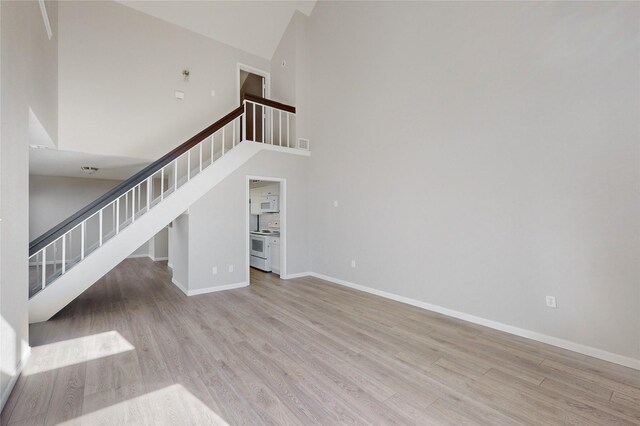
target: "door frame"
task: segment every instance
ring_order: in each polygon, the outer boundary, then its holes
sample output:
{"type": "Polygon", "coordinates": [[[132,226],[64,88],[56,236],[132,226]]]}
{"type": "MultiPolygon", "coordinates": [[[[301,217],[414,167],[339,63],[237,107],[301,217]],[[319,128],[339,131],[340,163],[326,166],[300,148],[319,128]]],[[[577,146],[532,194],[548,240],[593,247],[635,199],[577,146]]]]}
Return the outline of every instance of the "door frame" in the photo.
{"type": "Polygon", "coordinates": [[[243,104],[240,95],[241,86],[240,83],[240,72],[243,71],[258,75],[264,78],[265,80],[264,97],[268,99],[270,98],[270,73],[266,71],[241,63],[237,63],[237,70],[236,74],[238,94],[239,105],[243,104]]]}
{"type": "MultiPolygon", "coordinates": [[[[241,89],[240,76],[241,71],[243,71],[264,77],[263,97],[269,99],[270,99],[270,73],[261,69],[238,62],[236,74],[239,105],[242,105],[242,101],[240,93],[241,89]]],[[[263,114],[263,128],[265,137],[269,134],[271,120],[269,116],[270,112],[266,110],[263,114]]],[[[246,135],[244,137],[246,140],[246,135]]]]}
{"type": "Polygon", "coordinates": [[[245,217],[246,221],[245,226],[245,231],[246,235],[245,240],[246,266],[246,282],[250,286],[250,207],[249,203],[250,197],[250,184],[251,180],[261,180],[273,182],[278,182],[280,185],[280,240],[280,279],[287,279],[287,213],[287,182],[286,178],[273,177],[263,176],[247,175],[245,179],[245,211],[246,209],[245,217]]]}

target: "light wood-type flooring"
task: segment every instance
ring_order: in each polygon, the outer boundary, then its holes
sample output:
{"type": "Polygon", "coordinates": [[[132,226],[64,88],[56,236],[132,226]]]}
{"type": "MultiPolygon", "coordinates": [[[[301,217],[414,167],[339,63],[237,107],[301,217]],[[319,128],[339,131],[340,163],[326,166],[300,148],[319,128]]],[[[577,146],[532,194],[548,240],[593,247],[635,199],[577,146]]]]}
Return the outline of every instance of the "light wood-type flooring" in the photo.
{"type": "Polygon", "coordinates": [[[410,424],[589,425],[640,424],[640,372],[311,278],[282,281],[276,275],[252,271],[250,287],[188,297],[171,283],[168,266],[145,259],[127,259],[48,322],[30,326],[32,355],[2,414],[2,425],[80,424],[93,425],[141,424],[166,425],[247,424],[337,425],[342,424],[410,424]]]}

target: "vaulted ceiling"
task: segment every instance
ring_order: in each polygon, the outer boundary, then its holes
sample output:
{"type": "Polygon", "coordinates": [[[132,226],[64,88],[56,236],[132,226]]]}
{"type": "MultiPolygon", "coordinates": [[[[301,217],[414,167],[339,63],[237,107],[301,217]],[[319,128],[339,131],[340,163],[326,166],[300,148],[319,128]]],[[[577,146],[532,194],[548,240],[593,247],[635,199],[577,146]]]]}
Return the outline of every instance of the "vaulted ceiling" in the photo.
{"type": "Polygon", "coordinates": [[[315,5],[315,0],[274,1],[155,1],[116,0],[121,3],[142,12],[251,53],[270,60],[291,18],[296,10],[309,15],[315,5]]]}

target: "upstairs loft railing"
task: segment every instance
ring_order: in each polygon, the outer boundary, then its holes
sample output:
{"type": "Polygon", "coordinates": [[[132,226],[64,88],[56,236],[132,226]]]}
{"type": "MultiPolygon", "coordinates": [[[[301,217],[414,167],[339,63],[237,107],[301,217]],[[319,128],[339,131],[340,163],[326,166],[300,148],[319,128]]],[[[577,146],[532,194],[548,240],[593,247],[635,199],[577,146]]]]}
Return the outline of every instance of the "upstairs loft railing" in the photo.
{"type": "Polygon", "coordinates": [[[152,208],[215,162],[242,141],[246,140],[294,148],[292,139],[296,111],[295,107],[258,97],[245,95],[242,105],[97,199],[37,238],[29,243],[29,297],[32,297],[65,273],[152,208]]]}

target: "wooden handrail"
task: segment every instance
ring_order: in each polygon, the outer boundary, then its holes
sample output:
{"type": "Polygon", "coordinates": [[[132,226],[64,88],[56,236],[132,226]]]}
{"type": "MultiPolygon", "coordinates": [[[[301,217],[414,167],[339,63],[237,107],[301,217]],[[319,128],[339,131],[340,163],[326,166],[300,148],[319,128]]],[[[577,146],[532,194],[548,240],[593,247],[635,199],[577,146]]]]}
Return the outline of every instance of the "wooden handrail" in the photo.
{"type": "Polygon", "coordinates": [[[295,114],[297,109],[293,106],[292,106],[271,100],[264,98],[248,94],[244,94],[243,99],[254,103],[259,104],[288,112],[295,114]]]}
{"type": "Polygon", "coordinates": [[[185,142],[128,179],[124,181],[111,190],[49,230],[40,236],[31,241],[29,245],[29,256],[33,255],[94,214],[151,176],[196,145],[244,113],[244,104],[237,108],[225,116],[186,141],[185,142]]]}

